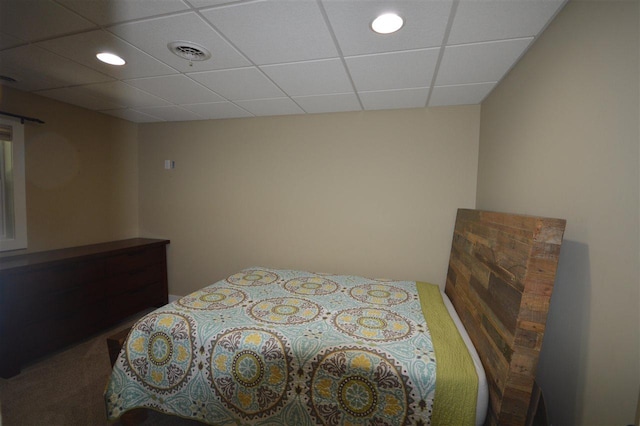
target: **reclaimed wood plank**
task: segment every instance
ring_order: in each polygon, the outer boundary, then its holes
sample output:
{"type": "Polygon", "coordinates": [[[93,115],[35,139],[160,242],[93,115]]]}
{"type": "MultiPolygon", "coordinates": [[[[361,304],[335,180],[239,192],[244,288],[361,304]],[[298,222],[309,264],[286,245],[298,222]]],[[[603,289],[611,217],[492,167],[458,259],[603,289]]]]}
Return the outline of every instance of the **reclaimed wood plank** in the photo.
{"type": "Polygon", "coordinates": [[[526,420],[540,351],[546,327],[546,319],[554,283],[563,235],[566,224],[565,220],[465,209],[459,209],[456,218],[446,286],[446,290],[482,360],[487,377],[490,395],[486,425],[524,425],[526,420]]]}

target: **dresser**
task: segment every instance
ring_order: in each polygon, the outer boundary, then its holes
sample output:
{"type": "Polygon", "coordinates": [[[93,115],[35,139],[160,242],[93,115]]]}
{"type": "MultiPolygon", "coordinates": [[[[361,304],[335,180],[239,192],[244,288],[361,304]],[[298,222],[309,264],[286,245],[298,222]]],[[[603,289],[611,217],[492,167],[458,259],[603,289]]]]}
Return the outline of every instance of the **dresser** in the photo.
{"type": "Polygon", "coordinates": [[[168,302],[166,247],[168,240],[135,238],[104,243],[0,258],[0,377],[6,378],[18,374],[22,365],[100,331],[146,308],[162,306],[168,302]]]}

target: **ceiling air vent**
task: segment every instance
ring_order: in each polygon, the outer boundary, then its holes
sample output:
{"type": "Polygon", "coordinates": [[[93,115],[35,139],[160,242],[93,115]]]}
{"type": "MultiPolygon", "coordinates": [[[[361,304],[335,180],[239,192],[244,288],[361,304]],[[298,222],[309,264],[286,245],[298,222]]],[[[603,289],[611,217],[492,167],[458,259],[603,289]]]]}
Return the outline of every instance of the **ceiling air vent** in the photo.
{"type": "Polygon", "coordinates": [[[204,47],[192,42],[184,41],[176,41],[168,44],[169,50],[176,55],[184,59],[189,61],[191,66],[191,62],[199,61],[203,61],[208,59],[211,57],[211,53],[204,47]]]}

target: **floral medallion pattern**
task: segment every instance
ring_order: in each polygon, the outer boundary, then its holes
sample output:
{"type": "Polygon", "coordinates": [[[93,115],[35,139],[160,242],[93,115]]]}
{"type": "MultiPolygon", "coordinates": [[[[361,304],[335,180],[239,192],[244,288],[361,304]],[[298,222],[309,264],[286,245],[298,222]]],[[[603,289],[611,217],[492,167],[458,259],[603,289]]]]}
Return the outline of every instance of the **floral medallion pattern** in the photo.
{"type": "Polygon", "coordinates": [[[210,351],[209,376],[212,387],[228,407],[248,420],[274,411],[281,407],[291,382],[292,359],[282,338],[273,332],[259,329],[243,328],[224,333],[217,337],[210,351]]]}
{"type": "Polygon", "coordinates": [[[132,330],[125,346],[127,370],[136,376],[151,389],[164,393],[174,391],[183,385],[191,372],[193,358],[193,338],[192,334],[193,326],[192,319],[182,314],[176,313],[161,313],[147,316],[137,323],[132,330]]]}
{"type": "Polygon", "coordinates": [[[260,322],[264,322],[274,324],[300,324],[313,321],[322,313],[322,309],[318,304],[302,298],[281,297],[279,298],[267,299],[256,303],[249,308],[248,313],[250,316],[260,322]]]}
{"type": "Polygon", "coordinates": [[[333,323],[338,330],[357,339],[361,339],[370,341],[385,342],[404,340],[414,335],[415,329],[409,320],[399,315],[387,310],[378,308],[352,308],[340,311],[333,317],[333,323]]]}
{"type": "Polygon", "coordinates": [[[395,286],[384,284],[365,284],[354,287],[350,289],[349,294],[355,299],[361,302],[379,305],[397,305],[403,303],[409,299],[409,295],[407,291],[395,286]]]}
{"type": "Polygon", "coordinates": [[[272,271],[257,269],[251,269],[229,276],[226,280],[228,283],[239,286],[259,286],[271,284],[279,280],[278,274],[272,271]]]}
{"type": "Polygon", "coordinates": [[[297,278],[287,281],[284,285],[285,289],[292,293],[300,295],[327,295],[336,292],[339,288],[338,284],[326,278],[318,276],[314,276],[310,277],[305,277],[297,278]]]}
{"type": "Polygon", "coordinates": [[[309,404],[316,421],[320,424],[335,426],[340,425],[368,424],[375,425],[405,425],[413,410],[411,406],[413,401],[408,392],[405,379],[393,361],[380,354],[368,349],[356,347],[354,348],[344,348],[328,351],[312,363],[313,368],[310,391],[309,404]]]}
{"type": "Polygon", "coordinates": [[[240,290],[227,287],[221,287],[217,288],[205,288],[182,298],[177,300],[177,304],[185,308],[201,310],[219,310],[231,308],[244,302],[247,297],[246,293],[240,290]]]}

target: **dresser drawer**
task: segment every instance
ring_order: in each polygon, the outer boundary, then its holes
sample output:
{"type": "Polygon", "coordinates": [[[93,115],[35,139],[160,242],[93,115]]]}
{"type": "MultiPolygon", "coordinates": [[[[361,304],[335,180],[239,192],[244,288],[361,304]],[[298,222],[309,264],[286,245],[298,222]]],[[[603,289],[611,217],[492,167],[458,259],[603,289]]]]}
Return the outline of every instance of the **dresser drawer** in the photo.
{"type": "Polygon", "coordinates": [[[166,303],[166,296],[163,296],[164,287],[164,283],[159,281],[143,287],[137,288],[121,294],[108,298],[108,314],[110,318],[124,318],[151,306],[160,306],[166,303]]]}
{"type": "Polygon", "coordinates": [[[100,282],[94,282],[89,285],[85,284],[81,284],[56,293],[43,295],[42,297],[34,298],[29,305],[29,311],[21,315],[23,323],[26,325],[39,322],[45,320],[53,320],[66,317],[71,313],[85,309],[100,303],[104,302],[106,295],[106,289],[104,284],[100,282]]]}
{"type": "Polygon", "coordinates": [[[55,266],[35,268],[23,273],[6,274],[0,278],[4,283],[7,299],[17,301],[24,299],[32,300],[67,291],[75,287],[102,280],[105,275],[104,263],[100,258],[90,261],[67,263],[55,266]]]}
{"type": "Polygon", "coordinates": [[[8,274],[2,277],[6,298],[14,303],[24,300],[34,300],[53,293],[63,291],[78,285],[78,280],[77,269],[75,265],[64,265],[56,267],[35,269],[22,274],[8,274]]]}
{"type": "Polygon", "coordinates": [[[143,287],[156,282],[163,281],[166,268],[165,264],[152,264],[150,265],[138,268],[110,277],[107,281],[106,293],[110,296],[116,296],[127,292],[137,288],[143,287]]]}
{"type": "Polygon", "coordinates": [[[25,359],[31,359],[64,347],[103,328],[106,324],[106,301],[104,300],[99,303],[73,310],[58,318],[53,318],[29,324],[25,324],[16,337],[20,344],[20,348],[25,359]]]}
{"type": "Polygon", "coordinates": [[[138,269],[146,266],[165,262],[165,248],[162,246],[135,250],[122,254],[116,256],[112,256],[106,259],[106,264],[107,274],[111,276],[116,275],[138,269]]]}

